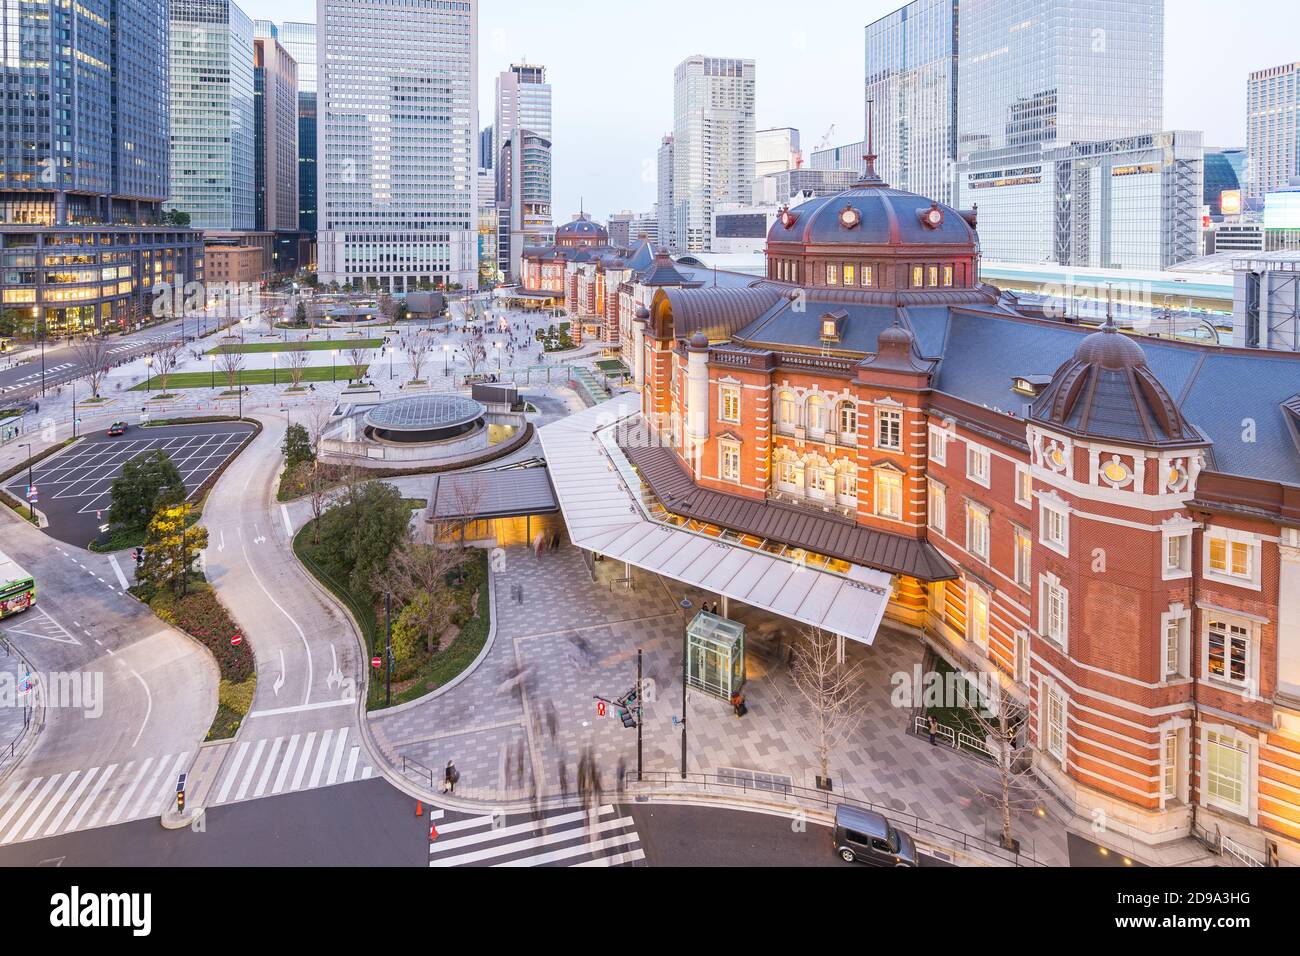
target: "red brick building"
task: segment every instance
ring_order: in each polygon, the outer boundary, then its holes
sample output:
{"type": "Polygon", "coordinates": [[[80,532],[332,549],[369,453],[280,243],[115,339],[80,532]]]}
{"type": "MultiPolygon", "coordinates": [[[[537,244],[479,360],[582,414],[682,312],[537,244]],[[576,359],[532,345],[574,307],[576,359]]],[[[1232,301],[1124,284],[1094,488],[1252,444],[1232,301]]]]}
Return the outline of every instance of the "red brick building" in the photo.
{"type": "MultiPolygon", "coordinates": [[[[888,186],[869,170],[852,190],[787,209],[768,237],[766,278],[721,289],[681,283],[624,290],[650,300],[631,320],[629,352],[646,425],[670,448],[694,490],[652,488],[659,498],[692,519],[726,525],[734,536],[772,537],[791,514],[816,516],[816,548],[796,542],[818,566],[847,571],[856,565],[893,575],[888,617],[921,633],[935,650],[965,672],[987,672],[1030,707],[1027,736],[1039,775],[1079,814],[1148,844],[1222,831],[1256,855],[1300,861],[1300,354],[1266,353],[1128,336],[1112,325],[1089,330],[1024,312],[1014,296],[980,282],[976,216],[888,186]]],[[[570,302],[579,314],[600,313],[609,296],[570,265],[570,302]]],[[[636,463],[651,486],[664,472],[649,461],[636,463]]]]}

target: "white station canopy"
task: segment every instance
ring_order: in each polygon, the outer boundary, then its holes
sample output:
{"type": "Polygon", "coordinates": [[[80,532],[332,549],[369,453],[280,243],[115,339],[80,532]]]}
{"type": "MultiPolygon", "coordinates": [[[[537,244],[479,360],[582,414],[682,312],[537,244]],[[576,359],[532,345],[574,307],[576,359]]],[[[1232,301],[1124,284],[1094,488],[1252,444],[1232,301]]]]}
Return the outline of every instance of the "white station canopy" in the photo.
{"type": "Polygon", "coordinates": [[[542,427],[539,433],[553,486],[574,545],[704,590],[871,646],[893,590],[891,576],[877,570],[854,565],[846,576],[652,520],[642,508],[635,493],[627,487],[598,432],[639,413],[639,398],[623,396],[542,427]]]}

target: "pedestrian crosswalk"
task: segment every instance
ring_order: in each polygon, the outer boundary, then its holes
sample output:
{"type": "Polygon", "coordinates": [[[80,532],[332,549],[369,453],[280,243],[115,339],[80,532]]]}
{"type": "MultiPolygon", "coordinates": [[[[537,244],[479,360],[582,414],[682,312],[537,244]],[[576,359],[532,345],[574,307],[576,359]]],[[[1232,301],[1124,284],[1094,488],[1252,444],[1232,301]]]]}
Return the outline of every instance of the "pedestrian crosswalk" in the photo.
{"type": "Polygon", "coordinates": [[[201,805],[209,807],[303,790],[315,789],[370,778],[375,771],[358,744],[349,746],[350,727],[341,728],[239,742],[229,750],[205,798],[200,796],[201,805]]]}
{"type": "Polygon", "coordinates": [[[528,867],[551,866],[604,867],[635,865],[646,858],[632,818],[621,814],[617,807],[605,805],[596,812],[573,807],[552,811],[537,820],[526,814],[514,816],[499,815],[473,816],[448,822],[433,822],[438,837],[430,843],[430,867],[528,867]]]}
{"type": "Polygon", "coordinates": [[[0,787],[0,846],[139,820],[160,814],[174,800],[179,774],[188,773],[187,790],[192,804],[208,808],[366,779],[375,775],[373,767],[346,727],[226,744],[190,751],[116,762],[34,777],[12,777],[0,787]]]}

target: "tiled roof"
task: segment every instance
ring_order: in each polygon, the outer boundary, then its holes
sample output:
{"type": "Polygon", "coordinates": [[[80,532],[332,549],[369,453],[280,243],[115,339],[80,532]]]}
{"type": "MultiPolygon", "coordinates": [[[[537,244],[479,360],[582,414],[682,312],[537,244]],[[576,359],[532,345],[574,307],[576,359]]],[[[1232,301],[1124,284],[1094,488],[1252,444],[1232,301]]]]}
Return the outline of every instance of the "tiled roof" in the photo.
{"type": "Polygon", "coordinates": [[[663,505],[673,513],[762,538],[771,539],[856,564],[930,581],[949,580],[958,576],[950,564],[928,542],[857,525],[853,520],[820,513],[801,507],[763,500],[756,500],[698,487],[672,450],[649,442],[646,432],[633,428],[620,438],[620,445],[663,505]]]}

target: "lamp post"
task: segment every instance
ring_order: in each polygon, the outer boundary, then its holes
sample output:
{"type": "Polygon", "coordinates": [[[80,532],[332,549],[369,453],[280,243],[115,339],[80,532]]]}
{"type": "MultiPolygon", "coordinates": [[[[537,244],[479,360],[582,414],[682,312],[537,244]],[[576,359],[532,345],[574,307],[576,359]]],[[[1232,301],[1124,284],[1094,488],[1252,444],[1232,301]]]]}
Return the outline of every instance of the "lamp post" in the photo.
{"type": "Polygon", "coordinates": [[[39,329],[41,349],[41,387],[40,394],[42,398],[45,396],[45,326],[44,317],[39,306],[33,306],[33,335],[37,334],[39,324],[39,329]]]}
{"type": "Polygon", "coordinates": [[[338,349],[333,349],[331,352],[332,382],[336,383],[336,361],[338,353],[338,349]]]}
{"type": "Polygon", "coordinates": [[[502,358],[503,342],[498,341],[494,343],[494,348],[497,350],[498,366],[499,373],[502,369],[502,358]]]}
{"type": "Polygon", "coordinates": [[[215,390],[215,368],[216,358],[215,354],[209,354],[208,359],[210,363],[210,386],[212,390],[215,390]]]}
{"type": "Polygon", "coordinates": [[[145,362],[147,369],[147,375],[146,392],[151,391],[151,372],[154,359],[152,355],[145,357],[145,362]]]}
{"type": "Polygon", "coordinates": [[[78,423],[76,409],[76,379],[71,380],[72,396],[72,436],[75,440],[77,436],[77,425],[78,423]]]}
{"type": "Polygon", "coordinates": [[[32,447],[30,443],[24,443],[19,445],[20,449],[24,447],[28,450],[28,497],[30,517],[31,521],[35,522],[34,513],[34,504],[32,496],[32,447]]]}
{"type": "Polygon", "coordinates": [[[684,597],[680,603],[686,623],[683,633],[683,651],[682,674],[683,689],[682,694],[681,745],[681,767],[680,771],[682,780],[687,779],[687,731],[686,727],[687,711],[687,706],[689,647],[689,613],[694,605],[688,597],[684,597]]]}
{"type": "Polygon", "coordinates": [[[449,376],[449,356],[452,350],[451,345],[443,344],[444,358],[444,363],[445,367],[444,374],[445,377],[449,376]]]}

